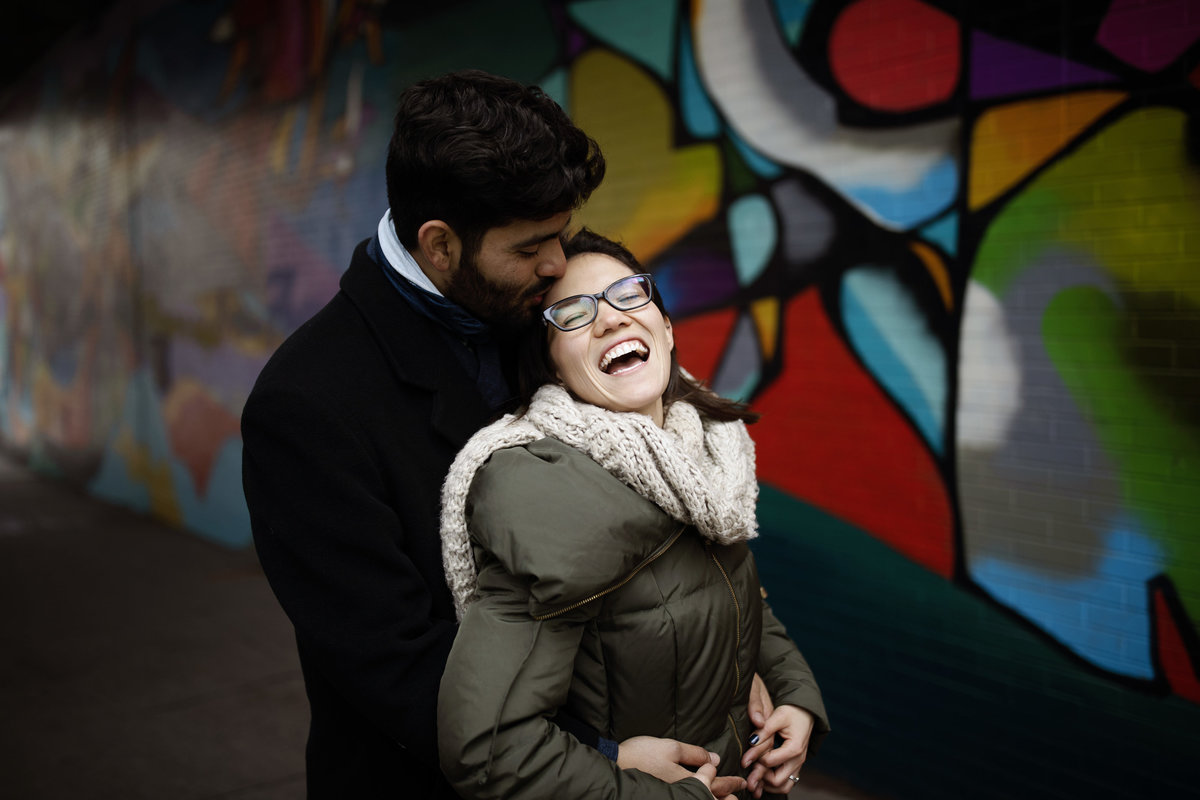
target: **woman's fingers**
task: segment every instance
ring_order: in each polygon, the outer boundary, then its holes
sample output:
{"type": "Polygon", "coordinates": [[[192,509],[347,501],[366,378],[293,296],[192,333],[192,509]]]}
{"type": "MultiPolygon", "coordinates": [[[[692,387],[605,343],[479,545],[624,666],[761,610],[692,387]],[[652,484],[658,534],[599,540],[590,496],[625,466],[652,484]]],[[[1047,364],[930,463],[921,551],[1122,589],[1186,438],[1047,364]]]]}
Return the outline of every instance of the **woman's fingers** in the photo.
{"type": "Polygon", "coordinates": [[[766,770],[763,781],[766,791],[778,794],[784,794],[788,792],[797,784],[792,780],[792,776],[799,776],[804,760],[804,758],[789,760],[778,767],[766,770]]]}

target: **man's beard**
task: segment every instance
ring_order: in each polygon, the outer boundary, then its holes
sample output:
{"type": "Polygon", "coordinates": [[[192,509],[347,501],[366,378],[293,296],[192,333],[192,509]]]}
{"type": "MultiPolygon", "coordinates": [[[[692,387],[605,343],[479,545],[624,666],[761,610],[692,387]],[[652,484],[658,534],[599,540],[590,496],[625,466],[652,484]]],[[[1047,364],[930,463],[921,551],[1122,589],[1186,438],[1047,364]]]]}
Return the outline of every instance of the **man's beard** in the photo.
{"type": "Polygon", "coordinates": [[[546,278],[538,287],[531,289],[500,284],[492,281],[482,274],[475,259],[475,254],[464,253],[457,269],[445,288],[444,295],[484,322],[499,328],[513,329],[528,325],[536,319],[540,309],[530,302],[534,296],[546,293],[554,281],[546,278]]]}

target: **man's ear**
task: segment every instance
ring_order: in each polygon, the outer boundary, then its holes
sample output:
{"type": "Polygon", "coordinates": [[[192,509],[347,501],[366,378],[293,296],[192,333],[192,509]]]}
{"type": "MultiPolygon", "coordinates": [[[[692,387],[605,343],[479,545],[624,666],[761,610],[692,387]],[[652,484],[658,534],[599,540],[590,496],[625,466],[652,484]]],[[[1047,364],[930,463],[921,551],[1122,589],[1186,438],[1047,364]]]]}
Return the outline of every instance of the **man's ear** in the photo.
{"type": "Polygon", "coordinates": [[[461,241],[449,224],[441,220],[429,220],[422,224],[418,231],[418,247],[424,257],[431,266],[440,272],[447,272],[458,263],[461,247],[461,241]]]}

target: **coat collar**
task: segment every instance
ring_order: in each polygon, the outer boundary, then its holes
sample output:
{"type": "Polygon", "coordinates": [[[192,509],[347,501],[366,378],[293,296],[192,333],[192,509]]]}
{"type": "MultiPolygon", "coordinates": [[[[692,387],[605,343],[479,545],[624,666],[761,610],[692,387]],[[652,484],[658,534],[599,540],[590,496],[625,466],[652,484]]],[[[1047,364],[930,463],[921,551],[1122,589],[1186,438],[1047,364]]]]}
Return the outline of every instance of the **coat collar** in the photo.
{"type": "Polygon", "coordinates": [[[340,281],[340,288],[359,312],[385,354],[397,379],[401,382],[434,394],[430,424],[458,447],[490,419],[491,414],[473,380],[457,367],[458,360],[433,322],[412,311],[389,283],[379,267],[367,254],[365,240],[356,247],[349,267],[340,281]]]}

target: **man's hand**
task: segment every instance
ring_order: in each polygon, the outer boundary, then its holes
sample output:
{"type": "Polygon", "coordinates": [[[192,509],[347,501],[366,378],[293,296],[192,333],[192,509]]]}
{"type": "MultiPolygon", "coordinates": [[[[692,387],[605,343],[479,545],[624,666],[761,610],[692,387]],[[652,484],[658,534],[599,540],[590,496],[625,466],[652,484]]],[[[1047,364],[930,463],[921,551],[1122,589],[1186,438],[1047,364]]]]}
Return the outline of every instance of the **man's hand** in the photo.
{"type": "Polygon", "coordinates": [[[814,716],[808,711],[795,706],[785,705],[774,710],[760,729],[756,731],[755,744],[743,753],[742,766],[747,767],[754,764],[748,779],[748,787],[755,798],[761,797],[764,789],[777,794],[786,794],[795,785],[790,776],[797,775],[807,757],[807,750],[814,724],[814,716]],[[779,748],[773,747],[776,734],[785,739],[779,748]]]}
{"type": "Polygon", "coordinates": [[[636,736],[621,742],[619,746],[617,764],[620,769],[636,769],[670,783],[691,777],[699,777],[718,800],[740,791],[746,787],[745,779],[732,776],[716,777],[716,768],[719,762],[719,756],[706,750],[702,747],[673,740],[646,736],[636,736]],[[697,768],[696,773],[685,767],[697,768]]]}

